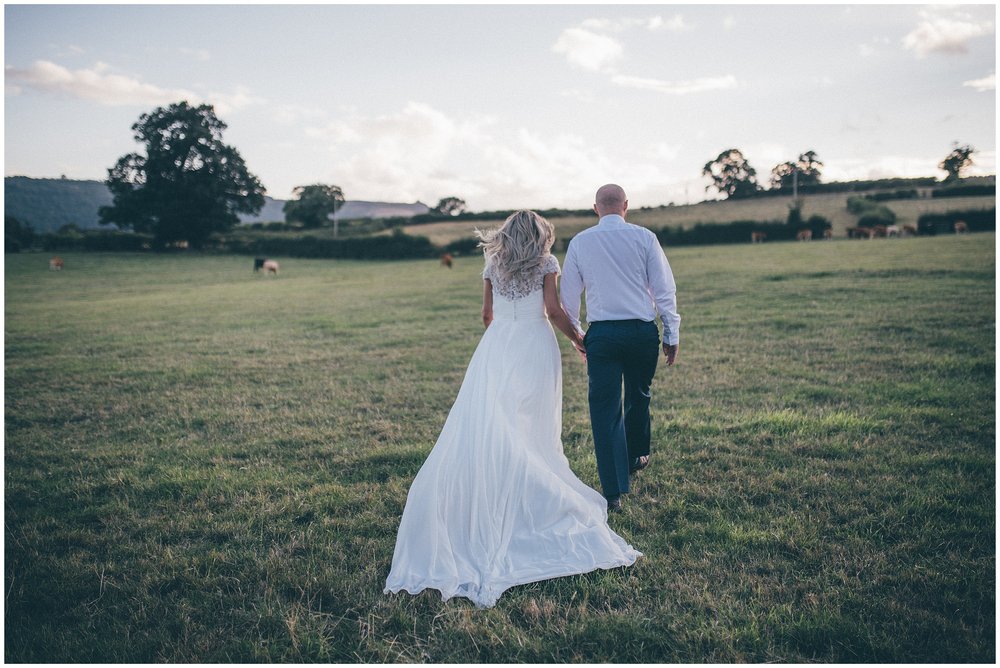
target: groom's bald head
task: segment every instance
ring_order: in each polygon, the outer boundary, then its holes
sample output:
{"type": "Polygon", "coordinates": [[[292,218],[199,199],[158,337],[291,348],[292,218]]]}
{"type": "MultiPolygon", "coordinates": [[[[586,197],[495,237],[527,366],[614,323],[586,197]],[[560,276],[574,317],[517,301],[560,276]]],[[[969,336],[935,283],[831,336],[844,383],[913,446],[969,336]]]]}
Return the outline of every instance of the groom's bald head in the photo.
{"type": "Polygon", "coordinates": [[[595,202],[594,209],[599,216],[615,214],[623,216],[627,210],[628,204],[627,198],[624,189],[615,184],[606,184],[598,189],[595,198],[595,202]]]}

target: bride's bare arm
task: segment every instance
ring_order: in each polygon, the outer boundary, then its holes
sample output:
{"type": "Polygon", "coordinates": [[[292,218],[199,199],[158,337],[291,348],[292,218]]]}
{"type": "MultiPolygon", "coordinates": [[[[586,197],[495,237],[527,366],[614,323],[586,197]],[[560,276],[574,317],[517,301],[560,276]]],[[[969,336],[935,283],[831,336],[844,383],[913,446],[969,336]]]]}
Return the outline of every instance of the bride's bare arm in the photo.
{"type": "Polygon", "coordinates": [[[484,288],[482,314],[482,320],[485,328],[488,328],[493,319],[493,299],[492,284],[490,279],[484,279],[484,288]]]}
{"type": "Polygon", "coordinates": [[[562,306],[557,293],[557,273],[549,273],[544,276],[543,289],[543,295],[546,313],[551,323],[558,329],[565,334],[579,351],[585,354],[585,348],[582,337],[572,323],[562,306]]]}

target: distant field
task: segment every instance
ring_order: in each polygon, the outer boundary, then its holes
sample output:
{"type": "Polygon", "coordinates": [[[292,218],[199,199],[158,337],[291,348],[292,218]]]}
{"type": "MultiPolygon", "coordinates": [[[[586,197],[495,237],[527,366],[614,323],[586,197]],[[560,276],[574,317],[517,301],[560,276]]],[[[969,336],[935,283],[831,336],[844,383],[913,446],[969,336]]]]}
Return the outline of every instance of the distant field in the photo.
{"type": "MultiPolygon", "coordinates": [[[[645,554],[635,566],[516,587],[488,611],[434,594],[385,596],[382,591],[407,490],[440,430],[479,337],[480,261],[461,257],[451,271],[432,260],[387,263],[282,259],[279,277],[252,274],[251,258],[239,256],[67,254],[65,272],[48,272],[46,254],[5,256],[5,658],[6,662],[137,663],[379,662],[804,663],[994,663],[995,657],[995,235],[971,235],[891,240],[668,249],[678,286],[683,325],[678,365],[659,369],[653,390],[653,458],[611,526],[645,554]]],[[[564,447],[573,470],[589,485],[598,486],[587,413],[585,366],[561,340],[564,357],[564,447]]]]}
{"type": "MultiPolygon", "coordinates": [[[[783,221],[787,218],[791,197],[770,197],[741,201],[704,202],[697,204],[632,211],[628,217],[630,222],[652,228],[683,225],[689,227],[696,223],[722,223],[740,220],[768,220],[783,221]]],[[[898,216],[899,224],[916,224],[918,217],[925,213],[967,209],[987,209],[995,206],[995,197],[965,197],[953,198],[902,200],[885,202],[898,216]]],[[[846,229],[856,224],[857,218],[846,210],[847,193],[804,196],[803,217],[819,214],[832,221],[835,236],[846,236],[846,229]]],[[[458,239],[471,237],[475,228],[486,229],[501,224],[502,220],[492,221],[445,222],[403,227],[408,234],[428,236],[434,243],[442,245],[458,239]]],[[[552,218],[559,237],[568,237],[596,223],[596,217],[552,218]]]]}

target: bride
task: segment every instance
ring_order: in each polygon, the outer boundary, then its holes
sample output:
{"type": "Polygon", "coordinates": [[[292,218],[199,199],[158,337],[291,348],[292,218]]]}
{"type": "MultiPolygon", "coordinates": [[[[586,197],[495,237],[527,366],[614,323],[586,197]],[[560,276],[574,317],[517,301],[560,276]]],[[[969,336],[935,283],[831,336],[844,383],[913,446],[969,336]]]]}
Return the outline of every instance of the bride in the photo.
{"type": "Polygon", "coordinates": [[[567,335],[582,354],[583,342],[559,303],[556,282],[560,264],[550,252],[554,239],[554,226],[533,211],[517,211],[499,229],[480,235],[485,255],[483,317],[486,329],[470,362],[462,386],[435,445],[410,487],[384,592],[416,594],[428,588],[440,590],[444,601],[454,596],[468,597],[479,607],[492,607],[504,591],[515,585],[633,564],[640,554],[607,526],[607,500],[572,473],[561,445],[562,378],[560,352],[551,324],[567,335]]]}

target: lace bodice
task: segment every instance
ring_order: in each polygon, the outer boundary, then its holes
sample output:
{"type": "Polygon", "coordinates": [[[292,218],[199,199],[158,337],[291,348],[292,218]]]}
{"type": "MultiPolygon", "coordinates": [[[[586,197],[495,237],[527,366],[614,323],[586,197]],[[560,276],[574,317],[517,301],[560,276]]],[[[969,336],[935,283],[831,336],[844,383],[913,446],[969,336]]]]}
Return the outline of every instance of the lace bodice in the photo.
{"type": "Polygon", "coordinates": [[[492,257],[488,258],[483,273],[483,278],[491,281],[494,292],[509,300],[516,300],[527,296],[543,287],[544,276],[550,273],[559,273],[560,267],[557,259],[550,254],[545,256],[540,264],[527,271],[519,273],[508,278],[500,275],[496,268],[492,257]]]}

